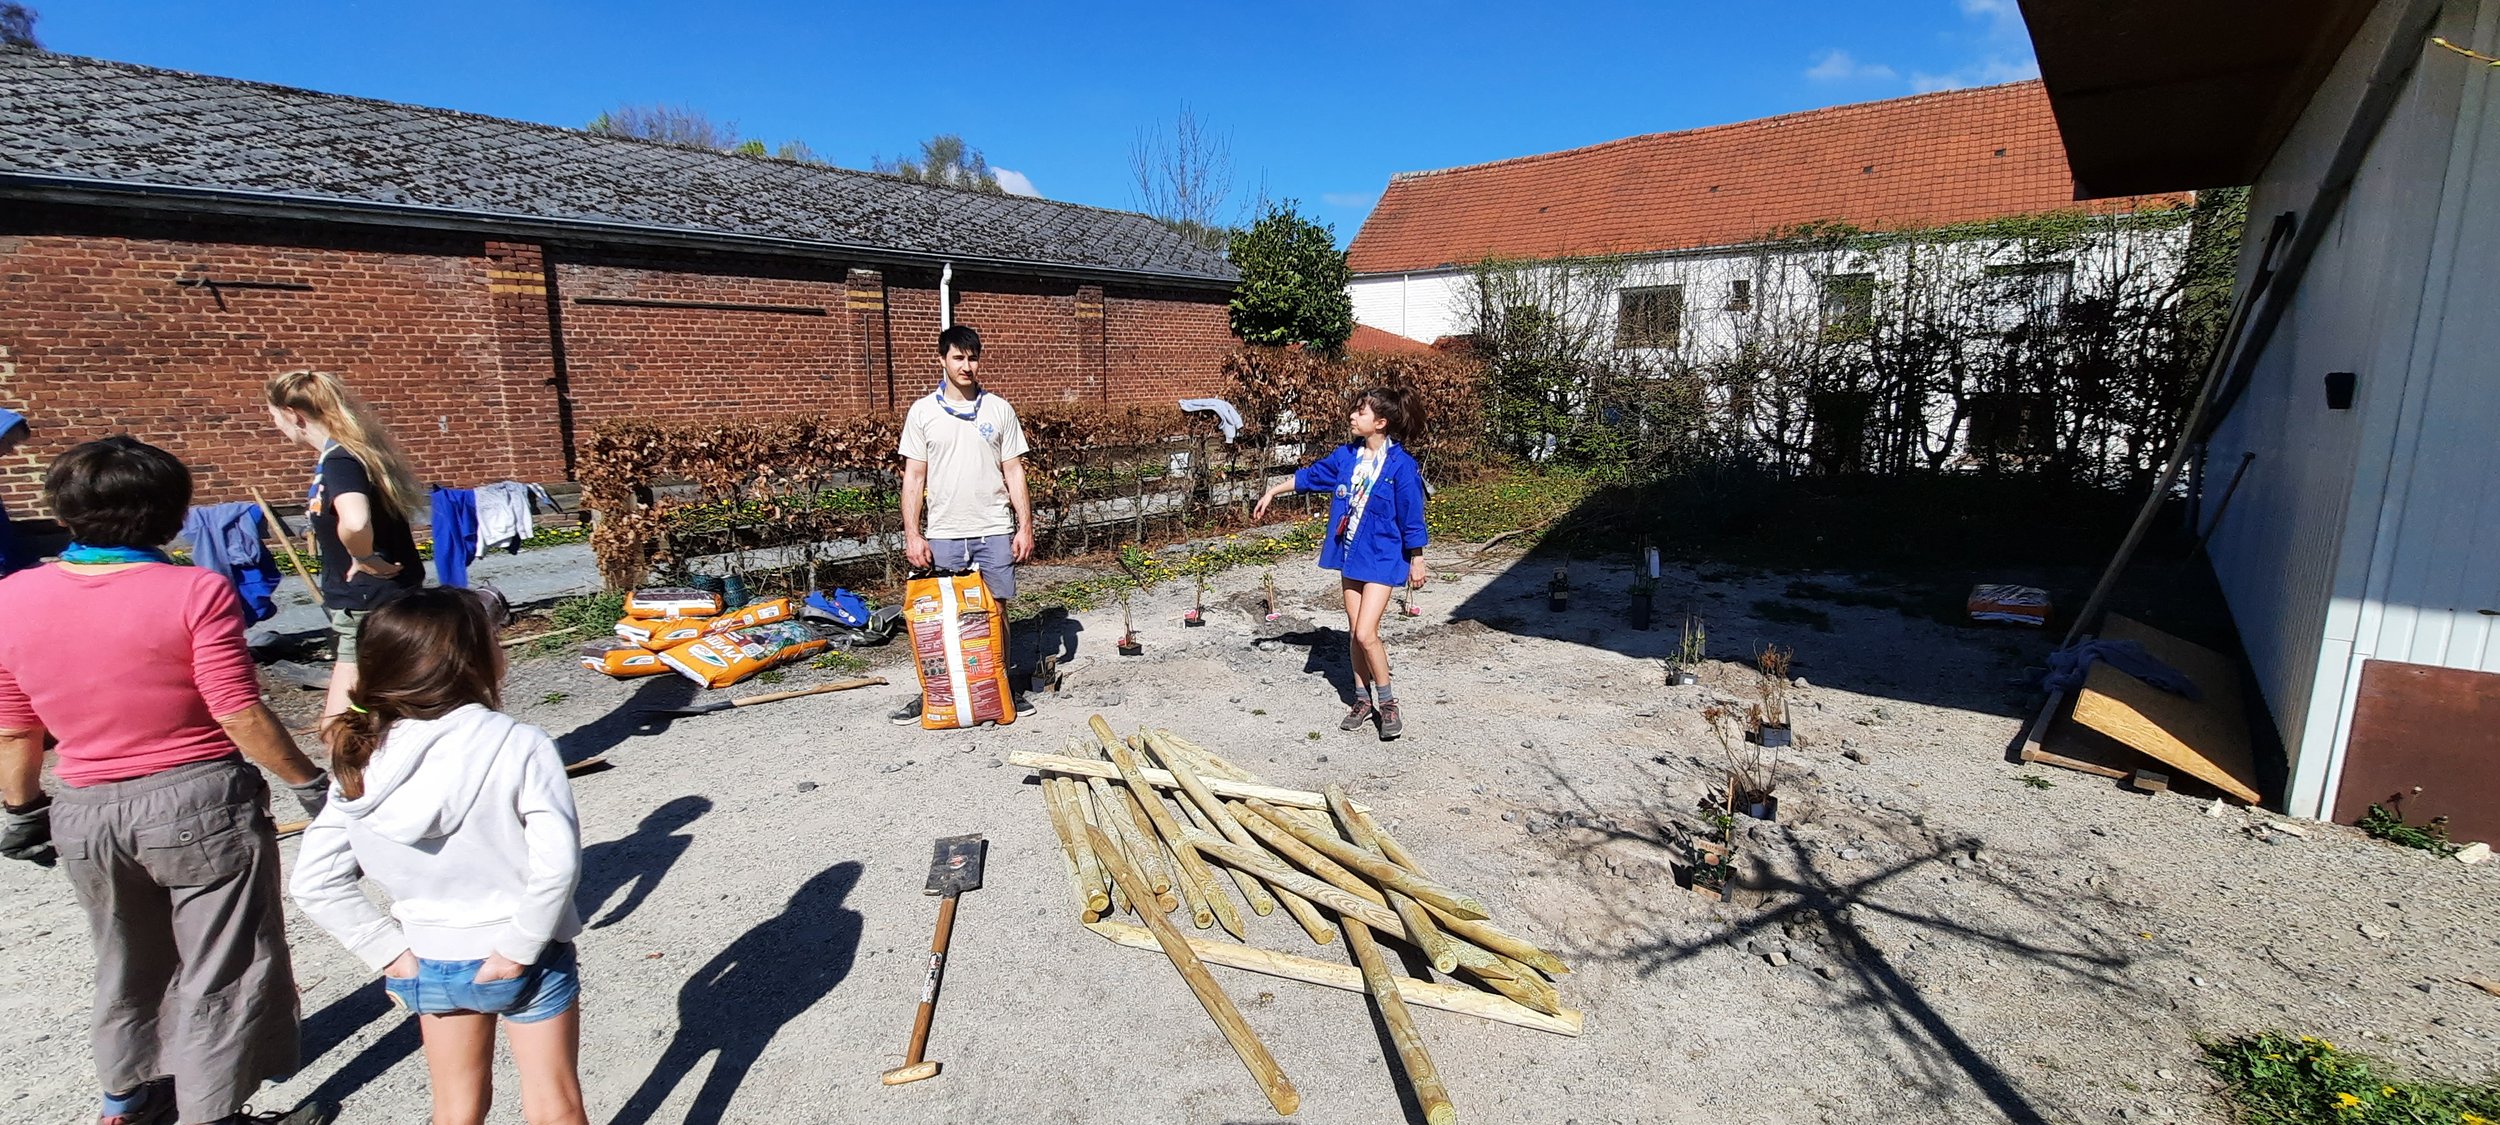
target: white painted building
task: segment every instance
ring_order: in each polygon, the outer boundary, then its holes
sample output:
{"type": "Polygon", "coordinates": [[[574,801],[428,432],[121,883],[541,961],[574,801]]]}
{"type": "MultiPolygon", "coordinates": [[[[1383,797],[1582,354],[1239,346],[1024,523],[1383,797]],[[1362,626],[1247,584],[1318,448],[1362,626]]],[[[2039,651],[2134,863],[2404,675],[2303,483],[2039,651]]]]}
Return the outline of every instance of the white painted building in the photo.
{"type": "Polygon", "coordinates": [[[2392,804],[2412,823],[2447,814],[2461,839],[2500,837],[2500,251],[2500,71],[2431,41],[2500,56],[2500,0],[2290,0],[2261,6],[2216,0],[2022,0],[2080,185],[2093,193],[2146,192],[2253,180],[2240,284],[2240,325],[2208,400],[2201,507],[2214,528],[2209,552],[2288,762],[2287,812],[2351,822],[2371,803],[2392,804]]]}

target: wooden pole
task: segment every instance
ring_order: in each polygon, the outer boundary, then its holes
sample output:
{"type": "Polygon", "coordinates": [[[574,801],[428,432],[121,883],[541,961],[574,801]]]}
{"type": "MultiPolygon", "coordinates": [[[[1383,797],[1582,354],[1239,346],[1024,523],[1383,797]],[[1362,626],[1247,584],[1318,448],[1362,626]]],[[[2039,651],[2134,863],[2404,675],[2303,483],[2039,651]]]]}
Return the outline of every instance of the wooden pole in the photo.
{"type": "MultiPolygon", "coordinates": [[[[1103,838],[1110,839],[1116,849],[1121,846],[1115,830],[1099,818],[1090,792],[1070,779],[1059,779],[1063,799],[1076,809],[1083,824],[1100,829],[1103,838]]],[[[1110,897],[1111,918],[1130,912],[1131,907],[1123,889],[1116,881],[1107,880],[1107,890],[1110,897]]],[[[1109,856],[1096,856],[1098,867],[1108,876],[1109,856]]],[[[1137,913],[1145,913],[1141,907],[1137,913]]],[[[1151,897],[1143,901],[1152,902],[1151,897]]]]}
{"type": "MultiPolygon", "coordinates": [[[[1254,875],[1227,866],[1226,871],[1254,912],[1262,916],[1272,915],[1276,901],[1254,875]],[[1268,908],[1263,911],[1258,908],[1262,903],[1268,908]]],[[[1184,795],[1177,802],[1185,818],[1199,831],[1211,835],[1217,835],[1216,826],[1195,803],[1184,795]]]]}
{"type": "Polygon", "coordinates": [[[1053,779],[1045,777],[1042,782],[1044,800],[1059,846],[1071,894],[1080,905],[1080,918],[1089,923],[1100,919],[1103,915],[1092,907],[1089,887],[1080,868],[1073,837],[1055,801],[1051,799],[1048,787],[1053,779]]]}
{"type": "MultiPolygon", "coordinates": [[[[1445,973],[1456,971],[1458,961],[1455,948],[1417,901],[1395,887],[1384,884],[1384,893],[1413,945],[1425,953],[1436,970],[1445,973]]],[[[1385,854],[1380,852],[1370,834],[1354,816],[1340,787],[1332,783],[1323,790],[1345,825],[1346,832],[1355,845],[1387,861],[1385,854]]]]}
{"type": "MultiPolygon", "coordinates": [[[[1184,807],[1193,805],[1212,831],[1245,847],[1257,847],[1255,843],[1214,796],[1185,761],[1176,754],[1160,755],[1189,800],[1184,807]]],[[[1255,879],[1244,873],[1243,894],[1254,912],[1262,916],[1272,915],[1276,907],[1275,899],[1255,879]]],[[[1147,744],[1154,745],[1150,735],[1147,744]]]]}
{"type": "Polygon", "coordinates": [[[1146,782],[1134,756],[1100,716],[1093,716],[1090,723],[1112,760],[1112,764],[1139,799],[1149,819],[1167,844],[1171,846],[1190,895],[1205,906],[1226,931],[1238,939],[1244,936],[1244,926],[1229,897],[1215,885],[1213,874],[1183,836],[1183,831],[1146,782]]]}
{"type": "MultiPolygon", "coordinates": [[[[1327,889],[1328,897],[1315,894],[1299,881],[1287,885],[1302,896],[1341,912],[1340,900],[1351,898],[1377,911],[1363,920],[1375,928],[1402,937],[1407,936],[1402,922],[1387,906],[1387,898],[1380,889],[1278,830],[1276,835],[1262,837],[1303,864],[1318,880],[1287,871],[1298,880],[1307,880],[1327,889]]],[[[1490,950],[1445,935],[1456,954],[1459,969],[1484,979],[1507,978],[1511,973],[1490,950]]],[[[1284,814],[1271,807],[1264,811],[1267,816],[1280,817],[1284,814]]],[[[1273,865],[1266,852],[1258,852],[1256,858],[1273,865]]],[[[1245,806],[1259,812],[1257,805],[1245,806]]]]}
{"type": "MultiPolygon", "coordinates": [[[[1210,790],[1222,797],[1237,799],[1261,799],[1282,807],[1316,810],[1326,810],[1325,797],[1317,793],[1274,786],[1217,779],[1204,779],[1210,790]]],[[[1100,777],[1123,781],[1127,780],[1114,763],[1091,759],[1024,751],[1011,751],[1007,759],[1010,765],[1080,777],[1100,777]]],[[[1140,766],[1138,771],[1144,784],[1141,793],[1153,789],[1175,789],[1179,784],[1167,770],[1140,766]]],[[[1358,803],[1357,809],[1369,809],[1358,803]]]]}
{"type": "Polygon", "coordinates": [[[249,490],[276,540],[285,552],[299,579],[304,582],[315,605],[327,607],[319,584],[307,567],[301,555],[297,552],[286,527],[257,489],[249,490]]]}
{"type": "MultiPolygon", "coordinates": [[[[1549,975],[1563,975],[1569,972],[1568,966],[1558,957],[1529,942],[1496,927],[1486,920],[1456,919],[1425,903],[1443,929],[1501,955],[1533,967],[1549,975]]],[[[1430,876],[1410,853],[1367,812],[1358,812],[1354,815],[1373,833],[1374,840],[1388,858],[1418,875],[1430,876]]]]}
{"type": "Polygon", "coordinates": [[[1057,785],[1065,779],[1044,778],[1042,785],[1045,800],[1056,830],[1080,873],[1077,890],[1082,914],[1090,920],[1099,920],[1109,908],[1109,897],[1101,881],[1102,875],[1097,858],[1090,847],[1077,847],[1080,828],[1057,785]]]}
{"type": "Polygon", "coordinates": [[[1457,918],[1484,919],[1490,914],[1479,900],[1408,871],[1385,859],[1305,822],[1279,816],[1276,823],[1331,859],[1371,880],[1437,906],[1457,918]]]}
{"type": "Polygon", "coordinates": [[[1349,918],[1344,920],[1347,944],[1355,953],[1366,988],[1387,1027],[1414,1096],[1431,1125],[1453,1125],[1456,1116],[1446,1090],[1422,1042],[1412,1018],[1369,930],[1363,923],[1349,918]]]}
{"type": "MultiPolygon", "coordinates": [[[[1301,1101],[1297,1090],[1193,951],[1191,943],[1161,915],[1148,911],[1139,913],[1149,931],[1242,1060],[1278,1114],[1297,1113],[1301,1101]]],[[[1151,892],[1139,874],[1125,862],[1098,829],[1087,830],[1095,848],[1111,861],[1113,879],[1128,886],[1128,893],[1135,899],[1151,899],[1151,892]]]]}
{"type": "MultiPolygon", "coordinates": [[[[1461,986],[1428,982],[1401,976],[1394,978],[1399,994],[1406,1003],[1575,1038],[1583,1032],[1584,1016],[1579,1011],[1567,1009],[1553,1016],[1537,1012],[1500,996],[1461,986]]],[[[1367,990],[1360,972],[1350,967],[1228,942],[1186,938],[1187,945],[1203,962],[1353,992],[1367,990]]],[[[1088,929],[1119,945],[1148,950],[1159,948],[1155,938],[1144,928],[1120,922],[1106,921],[1088,924],[1088,929]]]]}
{"type": "Polygon", "coordinates": [[[1151,829],[1125,790],[1102,778],[1086,778],[1087,786],[1111,816],[1116,833],[1132,861],[1138,864],[1159,902],[1171,898],[1172,892],[1169,872],[1161,862],[1161,848],[1155,844],[1151,829]]]}

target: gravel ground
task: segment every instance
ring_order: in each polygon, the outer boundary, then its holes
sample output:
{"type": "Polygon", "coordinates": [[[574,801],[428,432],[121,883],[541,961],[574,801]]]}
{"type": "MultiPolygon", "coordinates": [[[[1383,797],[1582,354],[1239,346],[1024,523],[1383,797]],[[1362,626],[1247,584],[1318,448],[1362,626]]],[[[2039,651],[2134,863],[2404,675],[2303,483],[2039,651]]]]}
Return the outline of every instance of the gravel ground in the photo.
{"type": "MultiPolygon", "coordinates": [[[[908,687],[876,688],[649,726],[632,710],[690,698],[682,680],[612,683],[557,658],[518,664],[507,694],[512,711],[559,734],[569,759],[604,753],[614,767],[576,782],[586,838],[584,1075],[593,1121],[1230,1122],[1276,1118],[1168,963],[1079,928],[1037,794],[1007,752],[1057,749],[1097,712],[1122,729],[1167,725],[1287,785],[1347,784],[1447,881],[1475,890],[1503,921],[1572,962],[1560,990],[1588,1019],[1576,1041],[1419,1008],[1416,1017],[1463,1119],[1505,1122],[2225,1120],[2197,1055],[2196,1038],[2271,1027],[2316,1035],[2432,1073],[2479,1078],[2500,1068],[2500,1001],[2455,980],[2500,977],[2498,864],[2468,867],[2315,823],[2275,832],[2272,815],[2129,793],[2104,780],[2004,761],[2031,704],[2014,680],[2051,639],[1827,603],[1832,632],[1753,616],[1800,575],[1670,573],[1659,604],[1699,607],[1724,657],[1772,640],[1798,649],[1797,729],[1776,824],[1739,820],[1745,883],[1726,903],[1707,903],[1671,877],[1721,756],[1699,709],[1748,688],[1745,667],[1716,664],[1698,687],[1662,686],[1671,632],[1624,629],[1606,598],[1629,574],[1577,564],[1578,608],[1555,616],[1542,603],[1548,564],[1435,557],[1449,575],[1388,631],[1409,735],[1395,744],[1337,731],[1345,649],[1330,578],[1298,562],[1275,569],[1288,619],[1270,626],[1248,611],[1258,571],[1218,578],[1207,629],[1182,629],[1185,587],[1137,599],[1143,658],[1113,657],[1118,607],[1079,614],[1067,687],[1010,728],[938,735],[884,721],[908,687]],[[932,838],[970,831],[989,836],[986,885],[964,898],[930,1053],[946,1065],[938,1079],[888,1090],[876,1076],[901,1060],[936,904],[921,893],[932,838]]],[[[0,864],[0,945],[11,979],[0,1005],[18,1048],[0,1055],[0,1117],[78,1122],[93,1112],[84,1037],[90,964],[80,916],[58,872],[0,864]]],[[[391,1014],[368,972],[300,918],[292,920],[311,1062],[264,1102],[343,1097],[349,1121],[423,1121],[427,1083],[412,1024],[391,1014]]],[[[1305,1096],[1297,1121],[1368,1123],[1414,1116],[1360,996],[1217,968],[1216,974],[1305,1096]]],[[[1251,921],[1259,944],[1328,958],[1281,914],[1251,921]]],[[[507,1068],[498,1120],[520,1119],[507,1068]]],[[[754,694],[833,677],[805,670],[754,694]]]]}

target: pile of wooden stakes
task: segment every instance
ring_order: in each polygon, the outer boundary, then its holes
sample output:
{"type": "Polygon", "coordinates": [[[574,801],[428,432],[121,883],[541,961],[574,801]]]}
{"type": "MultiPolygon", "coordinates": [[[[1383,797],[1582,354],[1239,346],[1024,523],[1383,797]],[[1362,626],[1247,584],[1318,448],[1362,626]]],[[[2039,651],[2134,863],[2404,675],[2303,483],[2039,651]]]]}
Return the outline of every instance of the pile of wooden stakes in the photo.
{"type": "Polygon", "coordinates": [[[1391,1032],[1415,1099],[1435,1125],[1453,1121],[1453,1108],[1407,1011],[1411,1004],[1577,1037],[1582,1014],[1564,1007],[1550,978],[1568,972],[1560,959],[1491,924],[1482,901],[1432,879],[1409,852],[1335,784],[1318,793],[1275,787],[1189,740],[1156,729],[1122,740],[1100,716],[1091,719],[1091,739],[1072,740],[1065,755],[1013,752],[1010,763],[1037,770],[1082,921],[1117,944],[1165,952],[1281,1114],[1296,1112],[1300,1096],[1204,966],[1216,964],[1370,995],[1391,1032]],[[1185,936],[1166,915],[1184,908],[1194,927],[1246,938],[1241,912],[1213,873],[1220,864],[1253,914],[1270,915],[1280,906],[1316,944],[1332,944],[1341,924],[1357,965],[1350,966],[1229,942],[1185,936]],[[1457,973],[1484,988],[1393,975],[1373,936],[1410,944],[1441,973],[1457,973]],[[1123,911],[1134,911],[1144,928],[1113,920],[1123,911]]]}

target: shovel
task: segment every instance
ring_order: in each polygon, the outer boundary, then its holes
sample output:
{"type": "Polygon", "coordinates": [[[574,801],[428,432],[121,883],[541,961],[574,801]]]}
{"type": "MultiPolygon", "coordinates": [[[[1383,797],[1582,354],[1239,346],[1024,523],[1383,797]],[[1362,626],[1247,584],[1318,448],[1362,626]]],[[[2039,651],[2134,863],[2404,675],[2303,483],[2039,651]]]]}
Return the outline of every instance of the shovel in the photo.
{"type": "Polygon", "coordinates": [[[766,694],[679,708],[648,708],[641,712],[646,717],[681,717],[707,714],[801,697],[885,684],[889,681],[881,677],[864,677],[795,690],[766,694]]]}
{"type": "Polygon", "coordinates": [[[985,841],[980,834],[937,839],[925,892],[943,896],[931,948],[930,957],[905,1065],[882,1073],[882,1083],[891,1087],[928,1078],[939,1073],[940,1063],[923,1059],[960,893],[981,887],[985,841]]]}

